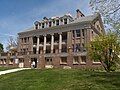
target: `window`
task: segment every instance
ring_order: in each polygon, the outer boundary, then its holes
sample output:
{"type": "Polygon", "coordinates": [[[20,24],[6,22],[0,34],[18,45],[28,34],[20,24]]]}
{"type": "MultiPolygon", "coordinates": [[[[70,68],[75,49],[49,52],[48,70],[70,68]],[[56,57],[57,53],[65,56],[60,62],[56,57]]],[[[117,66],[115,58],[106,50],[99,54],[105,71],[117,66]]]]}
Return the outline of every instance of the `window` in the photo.
{"type": "Polygon", "coordinates": [[[61,57],[60,64],[67,64],[67,57],[61,57]]]}
{"type": "Polygon", "coordinates": [[[73,51],[76,52],[80,52],[80,48],[81,49],[79,42],[78,44],[73,45],[73,51]]]}
{"type": "Polygon", "coordinates": [[[55,25],[55,20],[53,20],[53,25],[55,25]]]}
{"type": "Polygon", "coordinates": [[[46,53],[51,53],[51,50],[47,48],[46,51],[46,53]]]}
{"type": "Polygon", "coordinates": [[[39,26],[41,26],[41,23],[39,23],[39,26]]]}
{"type": "Polygon", "coordinates": [[[74,30],[72,31],[73,39],[75,36],[74,30]]]}
{"type": "Polygon", "coordinates": [[[27,41],[27,38],[24,38],[24,43],[28,42],[27,41]]]}
{"type": "Polygon", "coordinates": [[[37,44],[37,37],[35,37],[37,36],[33,37],[33,44],[37,44]]]}
{"type": "Polygon", "coordinates": [[[86,63],[86,56],[81,56],[81,63],[86,63]]]}
{"type": "Polygon", "coordinates": [[[64,24],[67,24],[67,19],[64,19],[64,24]]]}
{"type": "Polygon", "coordinates": [[[13,64],[13,59],[10,59],[9,62],[9,64],[13,64]]]}
{"type": "Polygon", "coordinates": [[[86,50],[85,45],[86,44],[82,43],[82,51],[85,52],[86,50]]]}
{"type": "Polygon", "coordinates": [[[22,44],[23,42],[23,37],[21,40],[22,44]]]}
{"type": "Polygon", "coordinates": [[[79,52],[80,50],[80,44],[76,44],[76,52],[79,52]]]}
{"type": "Polygon", "coordinates": [[[76,37],[80,37],[80,30],[78,30],[80,29],[76,30],[76,37]]]}
{"type": "Polygon", "coordinates": [[[59,25],[59,20],[56,20],[56,26],[59,25]]]}
{"type": "Polygon", "coordinates": [[[36,54],[36,48],[33,48],[33,54],[36,54]]]}
{"type": "Polygon", "coordinates": [[[82,29],[82,36],[84,36],[84,29],[82,29]]]}
{"type": "Polygon", "coordinates": [[[3,60],[1,58],[0,63],[1,64],[3,64],[3,60]]]}
{"type": "Polygon", "coordinates": [[[3,64],[6,64],[6,59],[4,59],[3,62],[3,64]]]}
{"type": "Polygon", "coordinates": [[[93,64],[100,64],[102,63],[98,60],[93,60],[93,64]]]}
{"type": "Polygon", "coordinates": [[[35,29],[38,29],[38,24],[36,24],[35,27],[35,29]]]}
{"type": "Polygon", "coordinates": [[[28,43],[29,41],[29,36],[28,38],[28,43]]]}
{"type": "Polygon", "coordinates": [[[100,30],[99,24],[98,26],[97,24],[97,29],[100,30]]]}
{"type": "Polygon", "coordinates": [[[44,23],[42,23],[42,28],[44,28],[44,23]]]}
{"type": "Polygon", "coordinates": [[[73,64],[79,64],[79,60],[78,56],[77,56],[73,58],[73,64]]]}
{"type": "Polygon", "coordinates": [[[51,27],[51,22],[49,22],[49,27],[51,27]]]}
{"type": "Polygon", "coordinates": [[[62,44],[62,52],[67,52],[67,46],[63,46],[62,44]]]}
{"type": "Polygon", "coordinates": [[[37,21],[33,24],[35,24],[35,29],[38,29],[39,25],[39,22],[37,21]]]}

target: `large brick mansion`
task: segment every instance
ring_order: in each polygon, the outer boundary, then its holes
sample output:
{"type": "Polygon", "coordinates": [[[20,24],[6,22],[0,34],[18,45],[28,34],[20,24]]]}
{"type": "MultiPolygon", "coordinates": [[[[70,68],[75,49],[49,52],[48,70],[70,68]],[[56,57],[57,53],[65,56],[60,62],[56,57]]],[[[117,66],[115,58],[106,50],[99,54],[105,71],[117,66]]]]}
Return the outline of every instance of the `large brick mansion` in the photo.
{"type": "Polygon", "coordinates": [[[77,9],[76,11],[76,15],[75,19],[71,14],[67,14],[59,17],[52,17],[50,18],[44,17],[43,20],[35,22],[33,27],[25,31],[18,33],[19,37],[17,53],[15,56],[16,57],[15,61],[12,55],[8,61],[7,57],[3,56],[0,57],[0,65],[3,66],[7,65],[7,66],[26,67],[31,67],[32,62],[34,61],[35,63],[35,68],[46,68],[50,67],[57,68],[61,67],[63,68],[67,66],[68,67],[72,68],[97,67],[101,65],[101,63],[99,62],[92,61],[88,58],[87,53],[86,46],[94,37],[94,36],[102,34],[100,33],[105,33],[104,30],[103,25],[100,14],[97,13],[93,15],[87,16],[84,15],[81,11],[77,9]]]}

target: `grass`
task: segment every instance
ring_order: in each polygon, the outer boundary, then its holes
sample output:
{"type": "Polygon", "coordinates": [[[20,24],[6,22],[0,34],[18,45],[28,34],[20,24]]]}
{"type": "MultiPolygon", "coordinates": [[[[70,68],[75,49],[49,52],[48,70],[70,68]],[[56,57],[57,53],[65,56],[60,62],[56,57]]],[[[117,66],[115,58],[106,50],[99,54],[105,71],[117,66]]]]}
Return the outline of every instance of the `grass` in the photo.
{"type": "Polygon", "coordinates": [[[0,67],[0,71],[8,70],[11,69],[15,69],[12,67],[0,67]]]}
{"type": "Polygon", "coordinates": [[[91,71],[87,71],[78,69],[72,69],[68,70],[58,69],[51,69],[41,70],[33,69],[31,70],[26,70],[9,74],[3,75],[0,76],[0,90],[120,90],[120,72],[112,72],[108,73],[104,72],[91,71]]]}

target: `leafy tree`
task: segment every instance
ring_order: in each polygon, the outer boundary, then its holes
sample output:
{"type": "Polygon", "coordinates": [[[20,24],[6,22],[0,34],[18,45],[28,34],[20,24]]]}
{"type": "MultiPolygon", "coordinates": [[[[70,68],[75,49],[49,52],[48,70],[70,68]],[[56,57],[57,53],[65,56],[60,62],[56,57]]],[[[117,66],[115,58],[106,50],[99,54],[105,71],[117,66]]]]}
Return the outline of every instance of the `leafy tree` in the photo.
{"type": "Polygon", "coordinates": [[[119,34],[120,36],[120,0],[90,0],[90,6],[94,12],[99,12],[102,16],[104,21],[104,25],[108,27],[106,28],[111,28],[117,32],[117,34],[119,34]]]}
{"type": "Polygon", "coordinates": [[[0,54],[2,52],[4,48],[3,49],[3,44],[0,43],[0,54]]]}
{"type": "Polygon", "coordinates": [[[120,58],[117,56],[120,55],[120,42],[118,41],[118,37],[115,33],[111,32],[110,32],[105,35],[96,36],[89,44],[88,47],[88,54],[91,59],[91,60],[100,61],[105,70],[108,72],[116,69],[117,65],[119,65],[120,63],[120,58]]]}

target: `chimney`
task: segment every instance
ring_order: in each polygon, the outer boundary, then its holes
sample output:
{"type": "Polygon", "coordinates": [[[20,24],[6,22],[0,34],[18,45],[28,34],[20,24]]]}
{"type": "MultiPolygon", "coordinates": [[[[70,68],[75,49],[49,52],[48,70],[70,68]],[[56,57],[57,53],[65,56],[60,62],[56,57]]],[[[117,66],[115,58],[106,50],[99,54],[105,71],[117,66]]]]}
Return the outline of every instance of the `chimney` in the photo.
{"type": "Polygon", "coordinates": [[[86,16],[78,9],[75,11],[77,12],[76,17],[77,19],[81,17],[82,17],[86,16]]]}

